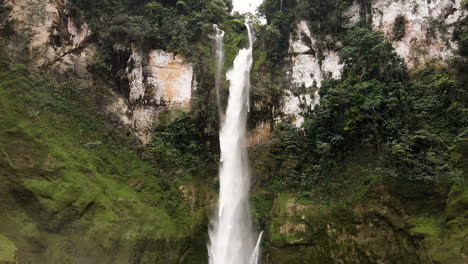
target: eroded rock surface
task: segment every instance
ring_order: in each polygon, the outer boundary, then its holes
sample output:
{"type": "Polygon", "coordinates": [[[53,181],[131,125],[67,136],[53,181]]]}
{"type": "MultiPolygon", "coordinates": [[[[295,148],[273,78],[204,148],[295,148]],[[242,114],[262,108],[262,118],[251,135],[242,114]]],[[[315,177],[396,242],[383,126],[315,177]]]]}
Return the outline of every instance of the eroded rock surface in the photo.
{"type": "Polygon", "coordinates": [[[380,0],[373,3],[372,22],[373,28],[382,31],[388,38],[392,40],[397,53],[404,59],[410,69],[422,64],[430,60],[446,61],[453,57],[455,52],[458,48],[456,43],[452,41],[452,35],[457,23],[467,14],[461,7],[461,0],[434,0],[430,1],[422,0],[413,0],[409,1],[401,0],[397,1],[385,0],[380,0]],[[394,39],[394,34],[393,30],[395,22],[399,15],[406,21],[405,28],[405,35],[400,39],[394,39]]]}
{"type": "Polygon", "coordinates": [[[155,123],[161,111],[178,109],[184,111],[190,111],[193,88],[195,85],[195,79],[193,67],[190,63],[186,63],[184,58],[178,55],[160,50],[154,50],[146,51],[133,47],[130,50],[131,55],[126,64],[126,74],[128,81],[128,94],[117,96],[117,99],[108,108],[109,111],[117,115],[122,123],[132,128],[135,132],[138,138],[144,143],[148,143],[150,139],[151,129],[155,123]]]}
{"type": "MultiPolygon", "coordinates": [[[[392,43],[398,55],[402,57],[410,70],[432,60],[441,63],[447,62],[455,56],[458,48],[457,43],[452,40],[453,33],[460,21],[467,15],[467,11],[463,9],[461,0],[434,0],[430,1],[422,0],[374,0],[372,4],[371,12],[361,12],[362,7],[356,0],[341,16],[346,22],[345,27],[349,28],[357,25],[361,21],[370,21],[373,28],[382,32],[392,43]],[[402,36],[396,38],[394,28],[395,24],[398,19],[403,20],[402,36]]],[[[320,47],[318,38],[311,31],[307,21],[302,20],[297,22],[295,31],[290,38],[289,59],[291,64],[289,74],[292,85],[292,92],[301,87],[306,88],[306,92],[300,91],[295,97],[304,97],[320,88],[322,81],[326,78],[340,78],[343,66],[340,62],[338,51],[341,44],[336,42],[337,50],[320,47]]],[[[301,106],[303,100],[290,98],[290,93],[286,94],[284,112],[287,116],[295,116],[297,120],[293,121],[296,126],[301,126],[303,121],[300,116],[309,108],[313,107],[314,101],[309,99],[308,107],[301,106]]],[[[333,38],[331,35],[324,38],[333,38]]]]}
{"type": "Polygon", "coordinates": [[[14,57],[21,61],[26,61],[37,67],[44,67],[56,70],[61,73],[72,74],[76,77],[81,78],[83,84],[92,85],[92,75],[86,68],[94,59],[96,52],[96,48],[92,41],[92,32],[87,24],[77,25],[71,20],[66,10],[67,0],[46,1],[36,0],[6,0],[5,4],[12,9],[7,19],[15,21],[15,33],[10,44],[10,52],[14,57]]]}
{"type": "Polygon", "coordinates": [[[423,263],[464,264],[467,259],[464,238],[467,225],[466,214],[466,188],[454,185],[448,194],[446,189],[419,185],[405,186],[380,185],[373,188],[366,198],[355,202],[347,203],[345,207],[325,205],[318,203],[303,203],[292,194],[281,194],[276,198],[274,208],[274,218],[268,225],[273,246],[267,256],[267,263],[334,263],[338,264],[361,263],[380,263],[384,264],[403,263],[423,263]],[[438,215],[445,210],[446,215],[438,215]]]}

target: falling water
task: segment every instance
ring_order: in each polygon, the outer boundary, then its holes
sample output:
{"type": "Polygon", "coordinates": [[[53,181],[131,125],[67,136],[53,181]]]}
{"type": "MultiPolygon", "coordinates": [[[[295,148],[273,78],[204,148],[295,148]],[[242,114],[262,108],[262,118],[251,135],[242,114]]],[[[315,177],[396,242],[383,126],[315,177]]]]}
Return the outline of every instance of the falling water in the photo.
{"type": "Polygon", "coordinates": [[[233,68],[225,75],[230,82],[228,103],[225,116],[220,133],[221,161],[220,176],[220,194],[219,198],[217,216],[212,223],[212,227],[209,232],[210,240],[208,247],[210,264],[257,264],[258,260],[261,235],[255,240],[250,214],[249,202],[250,178],[246,145],[246,123],[249,103],[250,75],[252,64],[253,38],[250,25],[246,24],[249,38],[249,47],[241,50],[235,59],[233,68]]]}
{"type": "Polygon", "coordinates": [[[215,82],[219,115],[220,119],[223,115],[223,106],[221,96],[223,85],[223,78],[222,72],[223,74],[224,58],[224,38],[225,32],[218,28],[216,24],[213,25],[215,33],[214,37],[216,65],[215,82]]]}

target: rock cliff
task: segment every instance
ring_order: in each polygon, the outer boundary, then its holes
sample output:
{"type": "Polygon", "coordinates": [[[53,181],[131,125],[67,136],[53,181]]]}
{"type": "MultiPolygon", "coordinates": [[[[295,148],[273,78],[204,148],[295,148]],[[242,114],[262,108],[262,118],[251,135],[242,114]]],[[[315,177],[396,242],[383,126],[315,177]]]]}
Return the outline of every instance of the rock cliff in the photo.
{"type": "MultiPolygon", "coordinates": [[[[86,23],[77,26],[68,12],[68,0],[51,1],[31,0],[23,0],[19,1],[7,0],[4,5],[11,9],[7,19],[13,21],[15,28],[15,33],[10,39],[8,48],[13,57],[20,61],[26,62],[36,68],[52,70],[58,72],[62,77],[78,79],[82,85],[89,86],[94,84],[93,72],[90,67],[95,60],[97,44],[92,31],[86,23]]],[[[117,43],[115,47],[116,53],[128,54],[124,61],[116,67],[125,72],[124,76],[113,76],[127,88],[124,92],[114,91],[104,107],[110,114],[116,116],[122,125],[128,128],[144,144],[148,143],[150,139],[149,132],[157,120],[157,116],[161,111],[179,109],[185,111],[189,110],[193,90],[195,86],[195,77],[193,68],[182,56],[160,50],[152,50],[137,48],[138,44],[131,47],[123,46],[117,43]]]]}
{"type": "Polygon", "coordinates": [[[67,76],[72,76],[80,78],[84,84],[88,85],[92,84],[92,75],[86,68],[93,60],[96,53],[96,48],[93,42],[93,36],[91,31],[86,23],[78,27],[70,18],[66,10],[67,0],[50,1],[32,0],[6,0],[4,5],[10,8],[10,12],[7,19],[14,23],[15,33],[11,38],[9,50],[13,57],[21,61],[28,62],[38,68],[46,68],[55,70],[67,76]]]}
{"type": "Polygon", "coordinates": [[[130,56],[128,60],[125,64],[125,81],[128,86],[128,94],[124,94],[116,95],[116,100],[108,106],[108,110],[112,113],[116,114],[122,123],[130,127],[141,141],[146,144],[150,141],[151,130],[156,122],[159,114],[165,110],[177,110],[186,111],[190,110],[193,89],[196,87],[193,67],[190,63],[186,63],[182,56],[160,50],[154,50],[146,51],[133,47],[130,50],[130,56]]]}
{"type": "MultiPolygon", "coordinates": [[[[457,45],[453,38],[453,33],[456,28],[467,15],[467,11],[463,9],[461,0],[409,0],[376,0],[371,2],[371,12],[366,12],[357,0],[342,13],[342,18],[346,23],[346,27],[358,25],[359,21],[370,21],[373,29],[381,31],[392,43],[398,55],[404,59],[409,69],[414,69],[426,62],[431,61],[442,63],[447,62],[455,56],[458,49],[457,45]]],[[[289,60],[291,65],[289,73],[293,87],[303,87],[317,90],[325,78],[340,78],[342,67],[338,53],[340,42],[336,43],[336,49],[323,48],[320,44],[319,40],[310,29],[308,22],[303,20],[296,23],[295,32],[290,36],[289,60]]],[[[287,99],[284,110],[285,114],[297,117],[295,124],[299,126],[302,124],[302,114],[317,103],[310,100],[300,100],[308,95],[300,94],[298,99],[287,99]]],[[[325,38],[333,39],[332,35],[325,38]]]]}

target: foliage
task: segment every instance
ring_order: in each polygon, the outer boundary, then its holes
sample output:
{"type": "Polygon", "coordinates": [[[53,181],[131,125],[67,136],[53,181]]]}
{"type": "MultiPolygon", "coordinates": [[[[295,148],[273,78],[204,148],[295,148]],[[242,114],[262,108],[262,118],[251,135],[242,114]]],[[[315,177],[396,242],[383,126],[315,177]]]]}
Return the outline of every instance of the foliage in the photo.
{"type": "Polygon", "coordinates": [[[460,33],[459,38],[459,51],[460,55],[467,57],[468,57],[468,29],[464,28],[460,33]]]}
{"type": "MultiPolygon", "coordinates": [[[[73,245],[75,252],[88,248],[85,261],[61,247],[46,251],[40,250],[31,256],[33,262],[61,263],[65,259],[75,262],[107,262],[106,258],[125,258],[129,252],[138,258],[151,254],[151,260],[174,262],[181,258],[178,253],[187,251],[185,243],[192,234],[192,224],[201,224],[204,218],[203,214],[192,215],[188,210],[178,186],[170,180],[171,171],[165,171],[153,165],[151,161],[142,158],[132,138],[119,128],[109,125],[99,108],[97,87],[83,89],[71,82],[58,83],[47,75],[30,72],[22,65],[9,65],[0,71],[0,173],[1,181],[13,184],[18,192],[1,192],[0,228],[2,233],[10,226],[9,234],[16,238],[40,241],[41,245],[60,244],[66,240],[66,247],[73,245]],[[13,206],[6,197],[19,200],[13,206]],[[79,240],[90,246],[84,248],[79,240]],[[144,248],[138,243],[145,243],[144,248]],[[186,236],[186,240],[179,239],[186,236]]],[[[37,243],[22,243],[23,249],[37,248],[37,243]]]]}
{"type": "Polygon", "coordinates": [[[13,36],[15,33],[15,20],[10,19],[6,19],[3,25],[3,26],[0,31],[2,37],[8,38],[9,37],[13,36]]]}
{"type": "MultiPolygon", "coordinates": [[[[355,157],[367,157],[365,162],[371,175],[401,182],[414,182],[435,184],[456,182],[462,180],[463,172],[463,156],[457,152],[466,137],[468,99],[464,87],[463,75],[436,65],[430,65],[409,75],[401,58],[397,56],[391,45],[380,33],[362,28],[350,29],[345,38],[344,47],[340,53],[344,66],[344,74],[341,80],[325,80],[320,90],[321,96],[321,105],[306,115],[302,131],[281,124],[275,128],[268,151],[257,155],[256,168],[260,175],[264,175],[267,187],[275,191],[295,189],[300,191],[303,196],[309,197],[312,190],[318,190],[323,186],[331,186],[339,173],[340,168],[355,157]]],[[[356,181],[356,175],[361,173],[357,169],[349,176],[356,181]]],[[[363,160],[353,162],[362,164],[363,160]]],[[[347,181],[347,177],[339,181],[347,181]]]]}
{"type": "Polygon", "coordinates": [[[11,10],[12,9],[5,5],[5,1],[4,0],[0,0],[0,35],[3,37],[9,37],[13,35],[14,35],[15,31],[14,27],[15,25],[15,20],[12,19],[8,19],[8,15],[11,10]]]}
{"type": "Polygon", "coordinates": [[[8,8],[5,4],[5,0],[0,0],[0,17],[2,20],[5,19],[5,18],[8,14],[10,12],[10,8],[8,8]]]}
{"type": "Polygon", "coordinates": [[[464,18],[460,23],[460,25],[455,28],[453,36],[454,40],[458,41],[458,52],[461,56],[468,57],[468,18],[464,18]]]}
{"type": "Polygon", "coordinates": [[[5,263],[14,263],[17,250],[16,246],[9,240],[5,237],[0,234],[0,262],[5,263]]]}
{"type": "Polygon", "coordinates": [[[353,3],[349,0],[327,0],[323,1],[319,0],[298,0],[297,12],[300,17],[309,21],[311,26],[311,30],[318,35],[325,35],[329,34],[336,35],[343,31],[344,23],[348,22],[342,17],[343,11],[353,3]]]}
{"type": "Polygon", "coordinates": [[[385,81],[401,81],[405,78],[406,68],[402,59],[397,56],[390,42],[386,40],[382,33],[364,28],[355,28],[347,33],[343,43],[344,48],[340,52],[341,61],[344,65],[344,76],[355,76],[362,79],[375,79],[385,81]]]}
{"type": "MultiPolygon", "coordinates": [[[[272,177],[282,179],[278,183],[286,184],[290,187],[299,187],[301,180],[302,166],[301,160],[303,160],[303,155],[300,150],[300,133],[294,126],[284,123],[278,124],[278,126],[273,137],[271,153],[273,157],[272,177]]],[[[276,186],[276,188],[282,189],[287,186],[276,186]]],[[[272,184],[275,184],[273,180],[272,184]]]]}
{"type": "Polygon", "coordinates": [[[200,35],[204,34],[210,29],[213,23],[223,23],[229,16],[228,9],[223,1],[211,0],[181,1],[163,1],[159,2],[135,0],[104,1],[79,0],[71,3],[69,8],[76,21],[80,22],[87,21],[99,35],[102,43],[123,44],[137,42],[143,46],[155,49],[159,48],[189,56],[193,55],[193,48],[192,44],[200,41],[200,35]]]}
{"type": "Polygon", "coordinates": [[[395,18],[393,26],[393,40],[397,40],[398,41],[402,39],[405,36],[406,32],[406,26],[407,22],[405,16],[404,16],[400,14],[395,18]]]}
{"type": "Polygon", "coordinates": [[[210,149],[208,145],[203,144],[202,135],[198,129],[195,121],[188,113],[182,113],[174,120],[157,127],[150,149],[156,165],[162,172],[171,176],[171,179],[191,179],[192,176],[197,175],[204,177],[207,175],[215,175],[217,168],[217,161],[216,157],[210,149]],[[211,167],[206,165],[211,163],[211,167]]]}
{"type": "Polygon", "coordinates": [[[449,149],[458,135],[463,132],[462,128],[467,126],[465,99],[460,85],[449,71],[429,66],[418,74],[413,81],[408,84],[402,83],[385,83],[375,80],[357,82],[350,77],[340,84],[326,83],[323,88],[322,104],[318,112],[313,114],[306,125],[306,134],[309,130],[309,146],[313,147],[320,144],[327,143],[331,145],[331,152],[353,152],[360,148],[372,149],[376,152],[387,156],[385,161],[387,168],[385,172],[397,177],[404,177],[409,180],[423,181],[427,182],[452,181],[460,178],[461,172],[457,167],[456,161],[452,159],[449,149]]]}
{"type": "Polygon", "coordinates": [[[281,9],[280,6],[283,1],[268,0],[263,2],[259,10],[267,19],[267,24],[259,33],[259,41],[263,51],[264,49],[269,53],[267,57],[271,58],[272,61],[280,61],[286,54],[288,47],[288,42],[289,36],[293,29],[294,14],[294,10],[293,6],[284,5],[281,9]]]}

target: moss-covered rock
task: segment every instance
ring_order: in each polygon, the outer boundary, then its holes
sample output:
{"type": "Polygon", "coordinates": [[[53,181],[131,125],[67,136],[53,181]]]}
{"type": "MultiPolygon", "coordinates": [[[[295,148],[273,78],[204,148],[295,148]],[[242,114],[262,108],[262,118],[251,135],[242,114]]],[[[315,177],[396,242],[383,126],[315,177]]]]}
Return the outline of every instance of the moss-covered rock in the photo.
{"type": "Polygon", "coordinates": [[[268,248],[266,250],[267,263],[281,264],[286,263],[409,263],[464,263],[466,254],[464,246],[467,228],[465,215],[468,208],[462,202],[466,187],[454,186],[449,193],[427,185],[414,185],[413,188],[399,187],[394,183],[377,185],[370,189],[363,198],[337,202],[332,199],[328,201],[307,201],[293,195],[281,193],[277,195],[266,235],[268,248]],[[446,222],[445,210],[452,212],[455,219],[446,222]],[[431,204],[427,198],[428,194],[433,198],[431,204]],[[450,206],[455,206],[458,210],[450,210],[450,206]],[[447,197],[446,209],[444,204],[447,197]],[[405,197],[412,197],[408,201],[405,197]]]}
{"type": "Polygon", "coordinates": [[[80,94],[78,87],[68,86],[29,72],[22,66],[14,66],[5,72],[0,72],[0,168],[0,232],[11,239],[21,250],[18,256],[19,263],[163,263],[199,263],[206,258],[205,240],[200,232],[206,224],[207,211],[204,207],[206,203],[192,204],[198,201],[198,197],[205,197],[203,188],[198,188],[195,182],[187,183],[198,195],[190,201],[179,189],[180,182],[165,181],[156,167],[139,157],[136,149],[124,143],[127,139],[110,128],[101,117],[95,115],[97,110],[86,94],[80,94]],[[102,144],[88,144],[98,141],[102,144]]]}
{"type": "Polygon", "coordinates": [[[0,264],[12,264],[16,263],[16,259],[17,249],[15,245],[9,240],[5,237],[1,235],[0,236],[0,264]]]}

